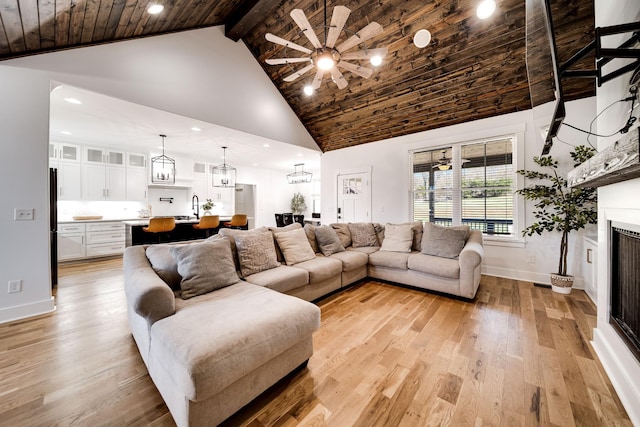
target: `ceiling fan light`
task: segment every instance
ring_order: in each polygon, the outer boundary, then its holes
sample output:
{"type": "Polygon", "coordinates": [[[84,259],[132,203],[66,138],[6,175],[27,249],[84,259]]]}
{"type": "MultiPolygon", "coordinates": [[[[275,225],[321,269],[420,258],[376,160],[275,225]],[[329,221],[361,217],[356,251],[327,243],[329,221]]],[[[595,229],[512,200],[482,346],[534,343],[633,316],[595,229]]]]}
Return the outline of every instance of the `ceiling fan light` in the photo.
{"type": "Polygon", "coordinates": [[[446,171],[450,169],[451,167],[451,165],[449,164],[441,164],[437,166],[440,171],[446,171]]]}
{"type": "Polygon", "coordinates": [[[158,14],[163,11],[164,7],[162,4],[159,4],[155,3],[148,6],[147,11],[150,14],[154,14],[152,15],[158,14]]]}
{"type": "Polygon", "coordinates": [[[332,69],[335,64],[335,62],[330,52],[324,52],[317,57],[317,61],[316,64],[319,69],[326,71],[332,69]]]}
{"type": "Polygon", "coordinates": [[[305,85],[303,89],[304,94],[308,96],[309,96],[313,95],[314,91],[313,87],[310,85],[305,85]]]}
{"type": "Polygon", "coordinates": [[[379,55],[375,55],[370,58],[370,62],[372,66],[376,67],[381,65],[382,63],[382,57],[379,55]]]}
{"type": "Polygon", "coordinates": [[[482,0],[478,5],[476,10],[476,14],[479,19],[486,19],[493,15],[494,11],[495,13],[496,5],[495,0],[482,0]]]}

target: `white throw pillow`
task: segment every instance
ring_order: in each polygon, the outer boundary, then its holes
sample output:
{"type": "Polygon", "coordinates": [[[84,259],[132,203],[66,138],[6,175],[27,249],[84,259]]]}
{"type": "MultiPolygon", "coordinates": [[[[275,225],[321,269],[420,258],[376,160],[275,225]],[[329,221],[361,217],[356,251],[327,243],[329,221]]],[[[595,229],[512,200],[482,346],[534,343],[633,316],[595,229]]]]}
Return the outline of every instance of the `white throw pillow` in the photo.
{"type": "Polygon", "coordinates": [[[274,236],[283,255],[287,265],[292,265],[315,258],[315,254],[309,243],[304,229],[300,228],[290,231],[274,233],[274,236]]]}
{"type": "Polygon", "coordinates": [[[381,246],[381,251],[400,252],[404,252],[406,253],[411,252],[413,241],[413,232],[412,228],[413,224],[387,224],[385,226],[385,236],[381,246]]]}

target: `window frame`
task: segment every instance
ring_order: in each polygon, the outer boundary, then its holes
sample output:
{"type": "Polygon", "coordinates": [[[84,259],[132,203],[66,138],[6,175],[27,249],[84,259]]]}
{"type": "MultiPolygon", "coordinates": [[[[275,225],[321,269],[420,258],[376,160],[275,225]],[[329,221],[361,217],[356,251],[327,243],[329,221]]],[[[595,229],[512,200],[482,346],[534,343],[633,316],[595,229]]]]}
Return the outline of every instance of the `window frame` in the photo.
{"type": "MultiPolygon", "coordinates": [[[[427,151],[435,151],[450,148],[452,152],[452,162],[454,190],[454,203],[461,203],[462,193],[461,182],[462,178],[461,163],[463,146],[472,144],[485,143],[501,139],[512,138],[513,187],[514,194],[513,205],[513,235],[495,235],[483,233],[483,241],[488,245],[515,247],[524,247],[525,241],[520,231],[525,223],[525,205],[523,197],[515,193],[516,189],[523,188],[525,178],[515,172],[524,168],[524,141],[525,127],[524,123],[504,129],[499,132],[487,132],[481,136],[467,137],[463,135],[449,141],[438,141],[431,145],[420,144],[409,150],[409,212],[411,222],[414,217],[413,162],[415,153],[427,151]]],[[[452,225],[461,225],[462,210],[460,204],[458,209],[454,209],[452,225]]]]}

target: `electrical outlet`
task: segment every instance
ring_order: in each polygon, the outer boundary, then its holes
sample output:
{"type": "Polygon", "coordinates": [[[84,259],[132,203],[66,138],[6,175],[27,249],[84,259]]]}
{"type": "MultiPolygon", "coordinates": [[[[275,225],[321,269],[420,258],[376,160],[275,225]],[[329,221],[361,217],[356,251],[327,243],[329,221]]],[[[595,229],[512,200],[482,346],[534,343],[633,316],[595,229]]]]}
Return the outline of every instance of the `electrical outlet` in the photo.
{"type": "Polygon", "coordinates": [[[17,293],[22,291],[22,280],[12,280],[8,282],[8,293],[17,293]]]}
{"type": "Polygon", "coordinates": [[[19,221],[30,221],[34,219],[34,209],[20,209],[16,208],[15,210],[14,208],[14,220],[19,221]]]}

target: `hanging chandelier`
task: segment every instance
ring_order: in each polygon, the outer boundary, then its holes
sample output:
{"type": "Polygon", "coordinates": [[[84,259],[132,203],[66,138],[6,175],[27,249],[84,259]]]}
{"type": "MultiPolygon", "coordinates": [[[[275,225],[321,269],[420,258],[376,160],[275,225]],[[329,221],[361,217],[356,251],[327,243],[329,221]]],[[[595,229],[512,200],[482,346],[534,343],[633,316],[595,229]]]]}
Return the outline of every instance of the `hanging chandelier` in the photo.
{"type": "Polygon", "coordinates": [[[151,182],[158,184],[167,184],[171,185],[175,184],[175,160],[165,155],[164,140],[167,135],[162,134],[158,135],[162,138],[162,155],[151,158],[151,182]]]}
{"type": "Polygon", "coordinates": [[[223,164],[216,166],[212,169],[212,176],[213,174],[212,183],[213,187],[235,187],[236,179],[236,168],[226,164],[226,151],[227,147],[223,145],[223,164]]]}
{"type": "Polygon", "coordinates": [[[303,171],[304,163],[294,164],[294,172],[287,174],[287,179],[289,184],[306,183],[311,182],[312,177],[312,173],[303,171]],[[298,170],[298,166],[302,167],[298,170]]]}

